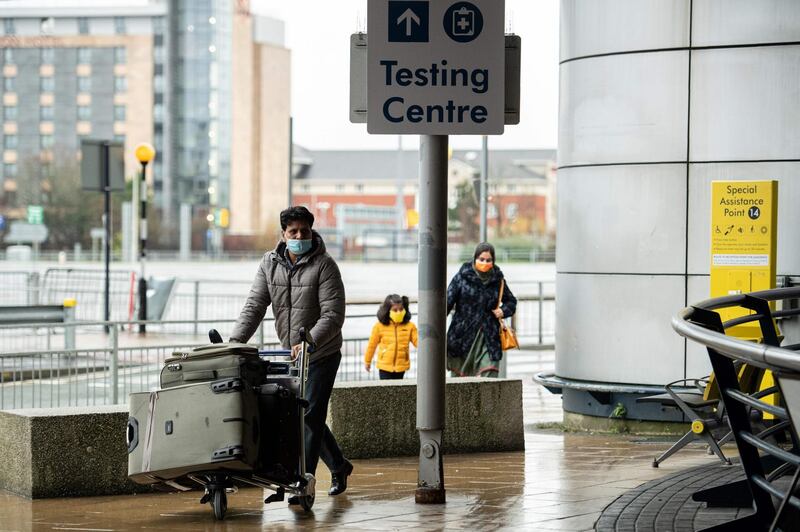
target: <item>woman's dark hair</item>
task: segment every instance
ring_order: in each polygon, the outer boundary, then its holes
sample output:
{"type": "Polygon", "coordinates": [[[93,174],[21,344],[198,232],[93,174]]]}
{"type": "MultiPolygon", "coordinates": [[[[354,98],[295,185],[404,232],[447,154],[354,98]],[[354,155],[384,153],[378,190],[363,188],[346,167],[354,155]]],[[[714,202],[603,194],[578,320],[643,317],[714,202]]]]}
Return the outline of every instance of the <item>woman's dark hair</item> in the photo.
{"type": "Polygon", "coordinates": [[[477,245],[475,249],[473,257],[473,261],[477,260],[478,257],[483,253],[488,251],[490,253],[493,262],[496,262],[495,257],[495,250],[494,246],[487,242],[482,242],[477,245]]]}
{"type": "Polygon", "coordinates": [[[281,228],[284,232],[288,225],[293,222],[299,221],[308,223],[309,227],[312,228],[315,219],[313,214],[304,206],[293,206],[280,212],[280,220],[281,228]]]}
{"type": "Polygon", "coordinates": [[[397,294],[389,294],[380,307],[377,313],[377,318],[383,325],[389,325],[391,321],[390,318],[390,310],[393,305],[398,304],[402,304],[406,312],[402,323],[408,323],[411,318],[411,313],[409,307],[409,300],[407,296],[401,296],[397,294]]]}

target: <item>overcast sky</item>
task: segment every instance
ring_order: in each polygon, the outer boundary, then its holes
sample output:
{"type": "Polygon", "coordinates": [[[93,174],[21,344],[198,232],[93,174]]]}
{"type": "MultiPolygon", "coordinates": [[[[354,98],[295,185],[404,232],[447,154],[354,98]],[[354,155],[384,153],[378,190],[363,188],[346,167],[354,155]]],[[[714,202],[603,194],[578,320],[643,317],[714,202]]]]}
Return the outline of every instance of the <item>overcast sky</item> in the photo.
{"type": "MultiPolygon", "coordinates": [[[[282,19],[286,25],[286,44],[292,53],[292,108],[295,142],[312,149],[364,149],[397,148],[397,137],[393,135],[367,135],[365,124],[350,124],[348,115],[349,95],[349,35],[359,30],[366,31],[366,0],[251,0],[252,11],[282,19]]],[[[554,148],[557,143],[558,85],[558,0],[506,0],[506,29],[522,37],[522,79],[521,120],[518,126],[507,126],[502,136],[490,137],[490,146],[500,148],[554,148]]],[[[473,136],[452,136],[450,144],[455,148],[478,148],[481,138],[473,136]]],[[[416,147],[418,143],[416,136],[404,136],[403,143],[406,148],[416,147]]]]}

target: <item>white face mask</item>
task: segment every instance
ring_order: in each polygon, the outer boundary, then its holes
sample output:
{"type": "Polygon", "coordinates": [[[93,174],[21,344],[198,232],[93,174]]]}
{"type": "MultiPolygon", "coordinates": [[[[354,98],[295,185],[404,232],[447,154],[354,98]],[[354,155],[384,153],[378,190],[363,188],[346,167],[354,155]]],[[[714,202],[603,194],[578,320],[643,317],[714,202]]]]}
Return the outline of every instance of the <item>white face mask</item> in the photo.
{"type": "Polygon", "coordinates": [[[311,250],[313,242],[312,239],[306,239],[302,240],[296,239],[288,239],[286,242],[288,250],[295,255],[302,255],[306,253],[311,250]]]}

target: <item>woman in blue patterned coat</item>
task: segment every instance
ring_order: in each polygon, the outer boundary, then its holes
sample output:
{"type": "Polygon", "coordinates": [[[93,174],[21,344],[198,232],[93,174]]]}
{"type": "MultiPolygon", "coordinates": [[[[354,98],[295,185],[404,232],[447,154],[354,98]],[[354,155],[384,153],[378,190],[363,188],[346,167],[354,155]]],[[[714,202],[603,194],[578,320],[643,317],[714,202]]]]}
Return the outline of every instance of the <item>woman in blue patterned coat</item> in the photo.
{"type": "Polygon", "coordinates": [[[447,369],[451,371],[453,376],[474,376],[497,377],[499,362],[503,356],[499,334],[499,320],[512,316],[516,308],[516,299],[506,283],[505,285],[501,305],[497,305],[500,294],[500,284],[504,277],[502,271],[495,265],[495,249],[490,243],[481,243],[476,247],[472,261],[464,263],[449,284],[447,294],[447,312],[454,311],[447,337],[447,369]]]}

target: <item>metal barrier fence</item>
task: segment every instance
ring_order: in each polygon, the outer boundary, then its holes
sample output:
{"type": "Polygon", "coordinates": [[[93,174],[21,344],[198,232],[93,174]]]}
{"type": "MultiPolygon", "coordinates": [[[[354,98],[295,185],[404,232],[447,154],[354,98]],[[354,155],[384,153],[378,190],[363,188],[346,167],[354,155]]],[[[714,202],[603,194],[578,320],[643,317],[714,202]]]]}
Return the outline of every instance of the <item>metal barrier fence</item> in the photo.
{"type": "MultiPolygon", "coordinates": [[[[211,328],[218,329],[226,339],[233,323],[230,317],[238,315],[246,298],[242,296],[219,294],[196,295],[190,294],[177,305],[174,301],[166,320],[147,322],[147,341],[159,339],[166,344],[177,341],[202,342],[205,334],[211,328]]],[[[71,323],[46,325],[30,324],[0,325],[0,353],[58,349],[68,349],[67,337],[74,336],[77,340],[76,347],[90,346],[102,344],[103,329],[84,320],[77,320],[71,323]]],[[[518,296],[517,312],[510,322],[524,346],[551,346],[555,341],[555,297],[548,283],[539,282],[537,295],[518,296]]],[[[346,316],[343,334],[345,338],[360,338],[368,336],[375,321],[375,313],[380,301],[353,301],[347,305],[346,316]]],[[[252,340],[263,344],[277,341],[271,311],[268,315],[252,340]]],[[[116,320],[115,325],[122,331],[134,331],[134,321],[116,320]]],[[[416,302],[412,302],[410,309],[414,316],[417,311],[416,302]]]]}
{"type": "MultiPolygon", "coordinates": [[[[124,331],[135,328],[140,322],[79,322],[43,327],[0,326],[0,339],[10,338],[9,332],[40,329],[62,330],[66,327],[80,327],[79,343],[94,344],[80,349],[65,349],[62,343],[57,346],[57,335],[49,333],[45,337],[51,346],[39,349],[18,349],[14,352],[0,352],[0,409],[107,404],[123,402],[129,393],[157,388],[162,363],[174,350],[206,344],[205,330],[216,327],[224,337],[228,337],[234,320],[202,320],[198,322],[145,322],[149,332],[144,338],[124,331]],[[201,328],[201,335],[162,333],[157,328],[179,327],[186,329],[201,328]],[[110,334],[102,332],[108,324],[110,334]]],[[[342,348],[342,359],[337,377],[341,381],[378,380],[377,368],[368,373],[364,370],[363,359],[368,340],[365,336],[375,319],[374,314],[352,314],[347,319],[364,321],[370,325],[357,336],[345,338],[342,348]]],[[[270,319],[263,321],[251,341],[262,349],[278,349],[278,343],[274,336],[274,325],[270,319]]],[[[552,332],[536,331],[529,335],[523,330],[518,332],[522,345],[553,348],[547,341],[552,338],[552,332]]],[[[416,379],[417,353],[413,347],[410,354],[411,368],[406,377],[416,379]]],[[[519,351],[507,354],[516,363],[526,364],[519,351]]],[[[531,301],[532,308],[544,308],[546,301],[531,301]]],[[[527,321],[544,324],[549,321],[532,319],[527,321]]],[[[36,338],[29,334],[17,334],[21,338],[36,338]]]]}

